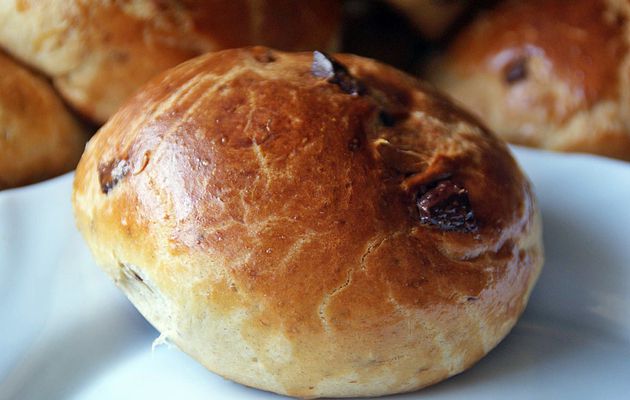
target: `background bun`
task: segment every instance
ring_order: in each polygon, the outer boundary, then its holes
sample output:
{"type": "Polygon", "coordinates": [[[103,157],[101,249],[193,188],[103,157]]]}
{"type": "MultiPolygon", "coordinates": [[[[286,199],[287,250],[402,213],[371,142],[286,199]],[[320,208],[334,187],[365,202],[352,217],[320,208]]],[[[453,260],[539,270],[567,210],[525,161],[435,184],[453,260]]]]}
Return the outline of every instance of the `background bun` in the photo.
{"type": "Polygon", "coordinates": [[[431,39],[438,39],[469,6],[471,2],[467,0],[437,1],[432,0],[386,0],[393,6],[399,10],[410,19],[410,20],[423,35],[431,39]]]}
{"type": "Polygon", "coordinates": [[[96,259],[143,314],[167,338],[211,370],[246,385],[299,397],[380,395],[417,389],[463,371],[489,351],[507,334],[523,310],[542,263],[540,225],[530,186],[504,144],[461,110],[408,75],[374,61],[350,55],[337,55],[334,60],[316,52],[294,54],[258,48],[220,51],[191,60],[153,79],[92,138],[76,172],[73,200],[78,225],[96,259]]]}
{"type": "Polygon", "coordinates": [[[587,152],[630,160],[630,67],[628,55],[630,4],[626,1],[583,0],[575,1],[551,0],[509,1],[479,18],[468,28],[461,32],[442,62],[434,68],[432,79],[435,83],[480,116],[500,136],[514,143],[556,150],[587,152]]]}
{"type": "Polygon", "coordinates": [[[0,190],[32,183],[62,174],[74,168],[82,153],[87,137],[82,127],[67,110],[61,100],[47,81],[21,66],[0,52],[0,190]]]}
{"type": "Polygon", "coordinates": [[[86,116],[97,122],[104,122],[122,103],[133,92],[155,74],[202,53],[224,48],[255,44],[263,44],[290,50],[332,48],[336,45],[340,14],[340,4],[335,0],[304,1],[282,0],[190,0],[158,1],[146,0],[116,1],[49,0],[45,1],[0,1],[0,45],[19,59],[48,75],[66,100],[86,116]]]}

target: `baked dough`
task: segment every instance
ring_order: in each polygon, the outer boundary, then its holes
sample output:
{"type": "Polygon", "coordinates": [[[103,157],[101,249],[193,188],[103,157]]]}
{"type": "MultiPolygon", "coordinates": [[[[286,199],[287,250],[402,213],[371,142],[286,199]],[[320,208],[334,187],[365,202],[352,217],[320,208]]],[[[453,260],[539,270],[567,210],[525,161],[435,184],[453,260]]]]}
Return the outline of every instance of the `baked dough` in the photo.
{"type": "Polygon", "coordinates": [[[467,0],[435,1],[437,0],[386,0],[393,6],[409,18],[409,19],[424,36],[431,39],[439,39],[462,13],[469,8],[471,2],[467,0]]]}
{"type": "Polygon", "coordinates": [[[48,82],[17,63],[4,54],[0,52],[0,190],[37,182],[72,170],[79,160],[88,137],[80,123],[75,120],[48,82]]]}
{"type": "Polygon", "coordinates": [[[508,333],[523,310],[543,262],[539,216],[529,184],[504,144],[467,114],[417,80],[391,67],[358,56],[281,52],[259,47],[221,51],[191,60],[153,79],[91,139],[76,172],[73,201],[78,226],[98,263],[163,336],[216,373],[249,386],[299,397],[373,396],[415,390],[463,371],[487,353],[508,333]]]}
{"type": "Polygon", "coordinates": [[[225,48],[256,44],[261,44],[291,50],[306,50],[318,48],[332,48],[336,45],[340,14],[339,3],[335,0],[302,1],[284,0],[138,0],[122,1],[100,0],[52,0],[44,1],[22,0],[0,2],[0,46],[21,60],[48,75],[65,99],[83,114],[97,122],[103,122],[140,86],[155,74],[205,52],[225,48]]]}
{"type": "Polygon", "coordinates": [[[513,143],[561,151],[584,152],[630,160],[630,61],[628,49],[630,5],[627,1],[585,0],[574,1],[552,0],[511,1],[482,16],[460,34],[440,63],[433,68],[431,80],[479,116],[500,136],[513,143]]]}

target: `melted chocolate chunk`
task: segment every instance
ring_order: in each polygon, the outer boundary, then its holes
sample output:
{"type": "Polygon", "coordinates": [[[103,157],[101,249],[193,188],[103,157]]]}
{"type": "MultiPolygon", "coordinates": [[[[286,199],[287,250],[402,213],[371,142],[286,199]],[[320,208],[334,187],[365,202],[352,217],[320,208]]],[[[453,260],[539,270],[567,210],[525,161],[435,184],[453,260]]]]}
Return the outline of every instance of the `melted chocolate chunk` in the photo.
{"type": "Polygon", "coordinates": [[[98,169],[99,182],[103,193],[108,194],[130,171],[130,167],[128,161],[124,159],[121,160],[113,159],[108,162],[99,164],[98,169]]]}
{"type": "Polygon", "coordinates": [[[313,54],[313,62],[311,68],[311,72],[315,77],[322,78],[326,78],[328,82],[338,85],[343,92],[355,96],[365,94],[365,87],[359,80],[352,76],[347,68],[333,58],[323,52],[315,51],[313,54]]]}
{"type": "Polygon", "coordinates": [[[475,232],[478,230],[476,222],[469,200],[467,190],[458,186],[450,180],[446,179],[431,186],[424,187],[418,192],[416,202],[419,213],[420,223],[435,226],[444,231],[475,232]]]}
{"type": "Polygon", "coordinates": [[[505,77],[506,83],[512,84],[527,78],[527,60],[524,58],[519,58],[507,64],[504,70],[505,77]]]}

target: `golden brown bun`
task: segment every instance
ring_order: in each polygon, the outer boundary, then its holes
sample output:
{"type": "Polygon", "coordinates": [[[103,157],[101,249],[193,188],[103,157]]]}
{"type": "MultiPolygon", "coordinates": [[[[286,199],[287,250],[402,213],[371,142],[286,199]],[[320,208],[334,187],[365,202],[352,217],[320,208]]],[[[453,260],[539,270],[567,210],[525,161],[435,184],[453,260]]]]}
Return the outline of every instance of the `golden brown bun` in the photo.
{"type": "Polygon", "coordinates": [[[157,73],[207,51],[254,44],[262,44],[290,50],[302,50],[333,47],[336,43],[340,12],[337,0],[304,1],[282,0],[175,0],[171,1],[133,0],[124,2],[69,0],[32,1],[0,1],[0,45],[17,57],[48,75],[67,101],[88,117],[102,123],[141,85],[157,73]]]}
{"type": "Polygon", "coordinates": [[[628,51],[630,3],[626,1],[582,0],[536,0],[532,1],[511,1],[481,17],[459,36],[441,63],[435,67],[432,78],[435,83],[480,116],[497,134],[514,143],[556,150],[586,152],[630,160],[630,60],[628,51]]]}
{"type": "Polygon", "coordinates": [[[351,72],[348,76],[338,64],[331,79],[315,77],[311,71],[312,53],[285,53],[259,48],[221,51],[191,60],[154,79],[106,124],[89,143],[76,173],[73,200],[78,225],[98,262],[150,322],[172,342],[214,372],[249,386],[300,397],[381,395],[414,390],[463,371],[494,347],[511,329],[524,308],[542,263],[540,225],[530,186],[503,143],[477,124],[472,118],[410,76],[372,60],[350,55],[335,55],[351,72]],[[443,202],[444,215],[432,206],[428,217],[415,205],[440,196],[437,184],[461,194],[443,202]]]}
{"type": "Polygon", "coordinates": [[[32,183],[62,174],[73,169],[81,156],[87,137],[81,126],[68,111],[49,83],[18,64],[0,52],[0,190],[32,183]]]}
{"type": "Polygon", "coordinates": [[[421,33],[428,38],[435,39],[439,38],[451,25],[459,15],[467,9],[470,4],[468,0],[443,1],[427,0],[388,0],[389,3],[407,16],[421,33]]]}

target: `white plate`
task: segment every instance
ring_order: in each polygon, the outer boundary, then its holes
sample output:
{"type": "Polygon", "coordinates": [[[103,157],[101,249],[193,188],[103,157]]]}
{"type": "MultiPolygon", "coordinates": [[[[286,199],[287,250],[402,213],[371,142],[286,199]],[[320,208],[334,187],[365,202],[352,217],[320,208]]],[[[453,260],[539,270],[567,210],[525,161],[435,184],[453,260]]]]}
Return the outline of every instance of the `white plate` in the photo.
{"type": "MultiPolygon", "coordinates": [[[[135,399],[140,398],[227,399],[280,398],[273,395],[231,383],[207,371],[176,349],[163,346],[152,352],[151,343],[159,334],[146,323],[94,264],[73,223],[69,201],[72,177],[68,175],[41,184],[0,193],[0,399],[135,399]]],[[[573,399],[629,398],[630,394],[630,164],[590,156],[562,155],[515,148],[517,156],[534,183],[543,213],[547,262],[527,311],[508,338],[471,370],[424,391],[392,397],[398,399],[491,399],[495,398],[524,399],[562,398],[573,399]]]]}

